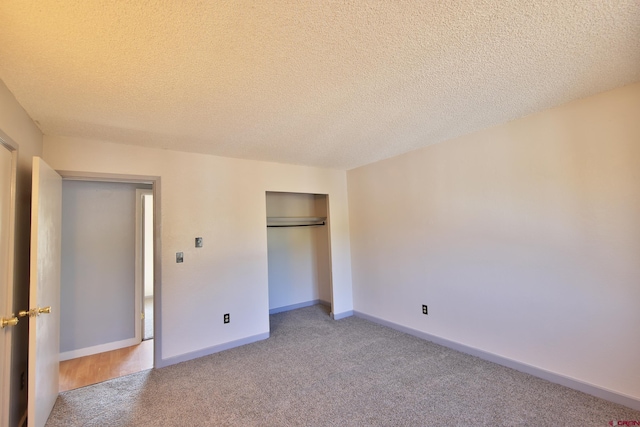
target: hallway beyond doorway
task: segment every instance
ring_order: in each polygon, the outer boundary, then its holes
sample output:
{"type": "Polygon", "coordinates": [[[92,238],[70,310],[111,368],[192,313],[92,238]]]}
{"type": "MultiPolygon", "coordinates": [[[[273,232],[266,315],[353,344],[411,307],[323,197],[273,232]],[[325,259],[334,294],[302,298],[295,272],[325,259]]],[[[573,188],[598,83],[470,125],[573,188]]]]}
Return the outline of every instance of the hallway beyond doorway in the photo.
{"type": "Polygon", "coordinates": [[[59,392],[71,390],[78,388],[149,369],[153,368],[153,339],[144,341],[138,345],[64,361],[60,362],[60,373],[59,392]]]}

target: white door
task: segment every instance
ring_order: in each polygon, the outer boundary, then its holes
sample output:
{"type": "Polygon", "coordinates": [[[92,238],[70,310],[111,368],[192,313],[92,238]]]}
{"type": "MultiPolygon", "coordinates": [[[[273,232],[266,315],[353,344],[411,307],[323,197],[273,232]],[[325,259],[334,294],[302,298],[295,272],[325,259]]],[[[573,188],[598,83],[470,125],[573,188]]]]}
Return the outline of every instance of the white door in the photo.
{"type": "Polygon", "coordinates": [[[28,426],[44,426],[52,409],[58,395],[59,367],[60,306],[61,212],[62,186],[61,177],[40,158],[33,157],[31,237],[30,282],[29,359],[28,414],[28,426]]]}
{"type": "Polygon", "coordinates": [[[0,330],[0,427],[9,426],[10,375],[11,355],[11,326],[17,319],[12,315],[13,273],[14,246],[13,245],[15,197],[15,170],[12,152],[0,143],[0,316],[3,326],[0,330]]]}

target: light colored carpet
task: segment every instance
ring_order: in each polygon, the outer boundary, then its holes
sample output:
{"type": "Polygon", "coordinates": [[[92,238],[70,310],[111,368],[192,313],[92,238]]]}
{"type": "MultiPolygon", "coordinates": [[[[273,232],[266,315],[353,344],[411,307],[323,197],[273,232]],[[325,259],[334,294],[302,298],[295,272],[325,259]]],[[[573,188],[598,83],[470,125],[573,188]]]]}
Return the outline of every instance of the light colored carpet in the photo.
{"type": "Polygon", "coordinates": [[[154,335],[153,328],[154,315],[153,304],[153,296],[149,296],[144,298],[144,311],[145,315],[144,322],[144,333],[142,339],[145,340],[153,339],[154,335]]]}
{"type": "Polygon", "coordinates": [[[355,317],[334,321],[329,318],[326,307],[318,305],[271,316],[271,337],[267,340],[164,368],[146,371],[60,394],[47,426],[402,426],[607,426],[611,420],[640,420],[639,412],[389,329],[355,317]]]}

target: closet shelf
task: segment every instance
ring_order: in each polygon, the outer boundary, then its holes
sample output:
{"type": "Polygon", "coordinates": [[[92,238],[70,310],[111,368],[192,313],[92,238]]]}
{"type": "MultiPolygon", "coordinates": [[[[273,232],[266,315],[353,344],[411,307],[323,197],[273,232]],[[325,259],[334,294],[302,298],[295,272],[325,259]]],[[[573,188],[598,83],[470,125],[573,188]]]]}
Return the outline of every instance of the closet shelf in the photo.
{"type": "Polygon", "coordinates": [[[267,217],[267,227],[289,227],[312,226],[320,226],[325,225],[326,217],[267,217]]]}

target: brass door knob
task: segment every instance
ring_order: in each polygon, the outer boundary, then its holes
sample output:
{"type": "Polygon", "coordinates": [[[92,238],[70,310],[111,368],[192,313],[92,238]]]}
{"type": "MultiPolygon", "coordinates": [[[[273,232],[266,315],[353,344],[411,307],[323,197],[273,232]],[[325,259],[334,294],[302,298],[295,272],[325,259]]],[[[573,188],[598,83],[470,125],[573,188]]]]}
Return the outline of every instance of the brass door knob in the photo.
{"type": "Polygon", "coordinates": [[[48,307],[40,308],[40,307],[28,310],[23,310],[18,313],[18,317],[33,317],[37,316],[41,314],[50,314],[51,312],[51,306],[46,306],[48,307]]]}
{"type": "Polygon", "coordinates": [[[14,326],[18,324],[19,320],[17,317],[12,317],[8,318],[1,318],[0,321],[0,328],[4,328],[10,326],[14,326]]]}

